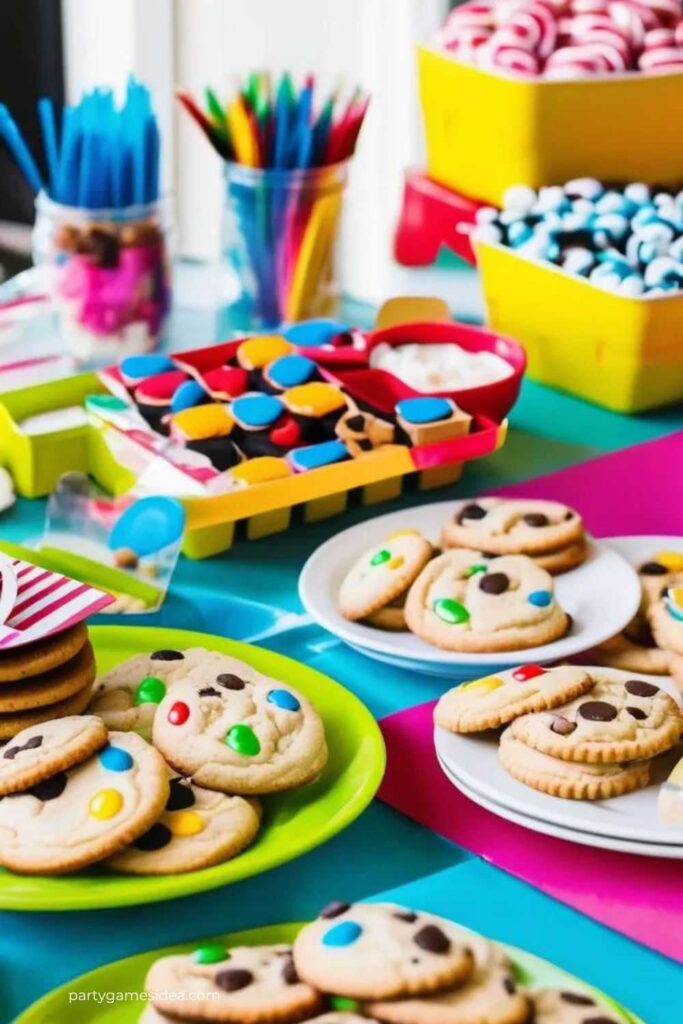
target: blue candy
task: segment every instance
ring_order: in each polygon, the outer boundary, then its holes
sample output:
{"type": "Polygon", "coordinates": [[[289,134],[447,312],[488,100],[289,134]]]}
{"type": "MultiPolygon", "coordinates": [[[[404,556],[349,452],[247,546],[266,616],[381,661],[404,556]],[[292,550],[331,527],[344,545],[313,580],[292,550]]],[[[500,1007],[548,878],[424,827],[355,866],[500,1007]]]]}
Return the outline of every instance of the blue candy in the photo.
{"type": "Polygon", "coordinates": [[[253,394],[239,397],[232,404],[232,411],[236,419],[248,427],[263,428],[268,427],[276,421],[285,409],[279,398],[263,394],[253,394]]]}
{"type": "Polygon", "coordinates": [[[131,379],[140,380],[175,368],[173,362],[168,356],[160,354],[142,354],[125,357],[120,364],[120,371],[126,377],[131,379]]]}
{"type": "Polygon", "coordinates": [[[300,710],[300,703],[296,697],[288,691],[280,689],[275,689],[268,692],[267,699],[268,702],[283,710],[294,712],[300,710]]]}
{"type": "Polygon", "coordinates": [[[340,440],[334,440],[296,449],[289,454],[288,458],[293,467],[301,471],[309,470],[343,461],[351,457],[345,445],[340,440]]]}
{"type": "Polygon", "coordinates": [[[453,411],[452,405],[446,398],[428,397],[417,397],[400,400],[396,406],[396,413],[407,422],[413,424],[422,424],[436,422],[449,417],[453,411]]]}
{"type": "Polygon", "coordinates": [[[316,364],[310,358],[300,355],[292,354],[283,356],[277,359],[267,367],[267,376],[272,383],[284,389],[307,383],[316,371],[316,364]]]}
{"type": "Polygon", "coordinates": [[[121,748],[107,744],[100,753],[99,758],[101,765],[110,771],[117,772],[129,771],[133,766],[134,762],[133,757],[126,751],[121,748]]]}
{"type": "Polygon", "coordinates": [[[195,406],[199,404],[205,399],[206,395],[202,387],[195,380],[189,380],[182,383],[176,390],[171,400],[170,409],[173,414],[195,406]]]}
{"type": "Polygon", "coordinates": [[[551,603],[553,599],[552,595],[549,591],[543,590],[538,590],[530,593],[527,599],[531,604],[537,607],[548,607],[551,603]]]}
{"type": "Polygon", "coordinates": [[[358,939],[363,931],[362,926],[353,921],[343,921],[329,928],[323,935],[322,940],[323,945],[334,947],[342,947],[350,945],[358,939]]]}

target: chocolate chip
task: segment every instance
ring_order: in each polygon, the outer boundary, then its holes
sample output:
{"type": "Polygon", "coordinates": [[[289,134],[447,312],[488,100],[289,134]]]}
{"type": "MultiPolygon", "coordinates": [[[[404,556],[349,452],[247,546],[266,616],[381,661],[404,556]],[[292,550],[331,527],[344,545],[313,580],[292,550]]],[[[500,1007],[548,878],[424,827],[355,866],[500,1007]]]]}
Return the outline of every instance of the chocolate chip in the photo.
{"type": "Polygon", "coordinates": [[[667,585],[660,590],[660,598],[662,599],[666,599],[669,595],[669,589],[667,585]]]}
{"type": "Polygon", "coordinates": [[[554,733],[561,735],[570,735],[577,727],[575,723],[560,715],[555,715],[550,728],[554,733]]]}
{"type": "Polygon", "coordinates": [[[178,778],[170,780],[170,793],[166,805],[166,811],[179,811],[191,807],[195,804],[196,800],[194,793],[190,785],[185,784],[178,778]]]}
{"type": "Polygon", "coordinates": [[[59,797],[65,790],[67,783],[67,776],[63,771],[52,777],[42,781],[33,786],[28,792],[41,801],[46,802],[59,797]]]}
{"type": "Polygon", "coordinates": [[[285,962],[282,969],[282,977],[287,985],[297,984],[300,980],[291,955],[285,962]]]}
{"type": "Polygon", "coordinates": [[[668,571],[664,565],[655,561],[649,561],[640,566],[638,573],[649,576],[657,576],[666,575],[668,571]]]}
{"type": "Polygon", "coordinates": [[[591,998],[579,993],[569,992],[561,992],[560,997],[563,1001],[572,1005],[587,1005],[591,1006],[595,1005],[595,1001],[591,998]]]}
{"type": "Polygon", "coordinates": [[[365,428],[365,417],[361,414],[356,414],[346,417],[345,424],[348,429],[357,432],[362,432],[365,428]]]}
{"type": "Polygon", "coordinates": [[[151,660],[158,661],[171,661],[184,660],[184,654],[180,651],[168,649],[162,649],[151,654],[151,660]]]}
{"type": "Polygon", "coordinates": [[[43,742],[43,735],[39,735],[31,738],[24,744],[22,749],[26,750],[35,749],[39,748],[43,742]]]}
{"type": "Polygon", "coordinates": [[[360,449],[364,451],[368,451],[373,450],[373,445],[371,441],[367,438],[363,438],[356,441],[356,443],[360,449]]]}
{"type": "Polygon", "coordinates": [[[631,716],[638,720],[643,720],[647,718],[647,714],[642,708],[627,706],[626,710],[631,716]]]}
{"type": "Polygon", "coordinates": [[[209,686],[201,689],[198,693],[199,696],[204,697],[214,696],[219,697],[221,696],[220,692],[214,688],[209,686]]]}
{"type": "Polygon", "coordinates": [[[488,573],[482,576],[479,585],[479,589],[485,593],[492,595],[498,595],[502,594],[508,590],[510,583],[509,577],[506,574],[498,572],[499,573],[488,573]]]}
{"type": "Polygon", "coordinates": [[[350,904],[340,901],[332,901],[324,906],[320,912],[319,917],[327,919],[336,917],[346,912],[350,908],[350,904]]]}
{"type": "Polygon", "coordinates": [[[583,718],[590,721],[607,722],[612,721],[616,718],[618,713],[616,708],[612,705],[604,701],[588,701],[581,705],[578,710],[578,714],[583,718]]]}
{"type": "Polygon", "coordinates": [[[17,754],[24,748],[17,746],[14,747],[11,747],[5,751],[3,757],[7,759],[13,760],[17,754]]]}
{"type": "Polygon", "coordinates": [[[506,992],[511,995],[516,993],[517,989],[517,985],[515,979],[511,977],[506,977],[503,982],[503,985],[506,992]]]}
{"type": "Polygon", "coordinates": [[[568,521],[574,518],[575,513],[570,510],[565,513],[564,520],[568,521]]]}
{"type": "Polygon", "coordinates": [[[448,952],[451,945],[450,941],[444,933],[438,926],[432,925],[426,925],[417,932],[414,937],[414,942],[421,948],[429,952],[438,954],[448,952]]]}
{"type": "Polygon", "coordinates": [[[613,1018],[609,1018],[601,1015],[588,1018],[584,1018],[582,1024],[614,1024],[613,1018]]]}
{"type": "Polygon", "coordinates": [[[145,852],[150,852],[158,850],[166,846],[171,842],[172,834],[170,830],[164,825],[160,823],[156,823],[133,843],[134,847],[145,852]]]}
{"type": "Polygon", "coordinates": [[[407,923],[413,923],[417,921],[418,917],[417,913],[410,911],[404,912],[395,912],[393,916],[397,919],[407,923]]]}
{"type": "Polygon", "coordinates": [[[243,679],[236,675],[231,673],[221,673],[216,678],[216,682],[225,689],[234,690],[240,690],[244,689],[246,684],[243,679]]]}
{"type": "Polygon", "coordinates": [[[249,970],[233,968],[224,970],[220,972],[215,976],[214,983],[220,988],[227,992],[232,992],[240,990],[250,985],[254,979],[253,975],[249,970]]]}
{"type": "Polygon", "coordinates": [[[529,513],[523,516],[523,522],[527,525],[535,528],[544,527],[549,525],[549,519],[544,513],[529,513]]]}
{"type": "Polygon", "coordinates": [[[486,510],[476,503],[469,503],[461,510],[457,517],[457,522],[461,523],[466,520],[479,520],[484,518],[487,514],[486,510]]]}
{"type": "Polygon", "coordinates": [[[640,680],[630,680],[625,683],[625,690],[632,695],[644,698],[653,698],[659,691],[659,687],[647,682],[640,680]]]}
{"type": "Polygon", "coordinates": [[[487,559],[493,559],[499,557],[498,553],[492,552],[482,552],[482,557],[486,558],[487,559]]]}

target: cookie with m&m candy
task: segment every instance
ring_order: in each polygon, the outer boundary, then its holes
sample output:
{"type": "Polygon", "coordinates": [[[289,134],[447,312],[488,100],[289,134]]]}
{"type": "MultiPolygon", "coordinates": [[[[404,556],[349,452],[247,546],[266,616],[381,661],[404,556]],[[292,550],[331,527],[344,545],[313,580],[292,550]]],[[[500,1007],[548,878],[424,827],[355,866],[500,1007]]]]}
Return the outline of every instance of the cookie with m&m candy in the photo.
{"type": "Polygon", "coordinates": [[[82,764],[44,779],[24,792],[0,800],[0,844],[3,866],[19,873],[52,875],[75,871],[111,856],[138,838],[158,819],[168,801],[169,787],[167,768],[159,752],[136,733],[112,732],[105,746],[82,764]]]}
{"type": "Polygon", "coordinates": [[[353,999],[392,999],[412,995],[423,995],[466,982],[473,975],[474,959],[467,932],[451,922],[430,913],[418,912],[393,904],[347,904],[336,901],[323,908],[319,917],[301,930],[294,943],[294,963],[300,977],[320,990],[353,999]]]}
{"type": "Polygon", "coordinates": [[[659,646],[672,653],[676,656],[683,656],[683,573],[662,586],[658,599],[651,604],[649,611],[649,618],[655,638],[659,646]]]}
{"type": "Polygon", "coordinates": [[[288,789],[310,782],[320,774],[328,759],[323,723],[315,708],[303,695],[286,684],[262,674],[238,659],[230,659],[231,664],[217,667],[213,661],[197,666],[170,688],[158,708],[153,725],[153,741],[169,763],[180,773],[189,777],[198,785],[232,794],[255,795],[288,789]]]}
{"type": "Polygon", "coordinates": [[[202,648],[191,648],[183,650],[161,649],[153,652],[136,655],[120,663],[98,678],[93,689],[89,712],[101,718],[108,728],[123,731],[135,731],[147,738],[151,737],[153,719],[157,709],[172,684],[182,679],[197,665],[211,666],[216,672],[232,663],[225,655],[202,648]]]}
{"type": "Polygon", "coordinates": [[[368,549],[353,563],[342,582],[339,593],[339,608],[343,616],[351,621],[366,620],[369,625],[392,630],[406,629],[403,608],[406,592],[433,555],[432,544],[416,529],[406,529],[391,533],[368,549]]]}
{"type": "Polygon", "coordinates": [[[108,860],[108,867],[124,873],[139,875],[160,875],[177,874],[205,868],[224,862],[238,854],[254,840],[258,832],[261,815],[260,804],[253,798],[246,799],[202,788],[189,780],[170,772],[170,794],[163,813],[157,821],[128,847],[108,860]]]}
{"type": "Polygon", "coordinates": [[[73,715],[59,719],[55,719],[26,728],[0,749],[0,796],[25,790],[51,776],[68,769],[84,761],[105,744],[107,739],[107,730],[104,724],[98,717],[90,715],[73,715]]]}
{"type": "Polygon", "coordinates": [[[167,1012],[177,1019],[178,1008],[182,1006],[182,1019],[186,1021],[221,1022],[228,1024],[273,1024],[309,1020],[323,1007],[323,995],[300,979],[293,965],[291,947],[284,944],[225,948],[221,943],[209,942],[188,954],[172,955],[158,959],[149,970],[144,984],[154,1007],[163,1013],[167,1012]]]}
{"type": "Polygon", "coordinates": [[[481,653],[522,650],[546,644],[562,636],[571,623],[555,596],[552,577],[526,556],[505,556],[482,559],[481,553],[463,549],[451,549],[429,563],[411,586],[406,601],[405,612],[408,628],[426,642],[446,650],[481,653]],[[484,572],[475,570],[476,565],[483,566],[484,572]]]}
{"type": "Polygon", "coordinates": [[[566,665],[550,668],[534,664],[527,664],[464,683],[450,690],[441,697],[434,711],[435,724],[454,733],[472,733],[500,727],[527,713],[556,708],[575,698],[588,693],[594,686],[593,679],[583,667],[566,665]]]}

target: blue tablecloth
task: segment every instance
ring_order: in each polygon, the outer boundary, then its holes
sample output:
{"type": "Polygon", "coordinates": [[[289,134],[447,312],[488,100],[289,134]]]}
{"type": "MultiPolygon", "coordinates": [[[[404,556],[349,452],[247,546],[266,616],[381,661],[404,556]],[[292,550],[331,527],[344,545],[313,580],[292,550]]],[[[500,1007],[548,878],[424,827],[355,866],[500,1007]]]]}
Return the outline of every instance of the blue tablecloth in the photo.
{"type": "MultiPolygon", "coordinates": [[[[174,902],[124,910],[60,915],[4,913],[0,914],[0,1020],[5,1023],[46,990],[99,964],[146,949],[223,930],[307,917],[333,895],[352,900],[399,887],[392,897],[456,917],[471,926],[542,955],[595,983],[642,1015],[648,1024],[674,1024],[683,1016],[683,968],[596,924],[482,862],[376,801],[352,827],[323,847],[290,864],[236,886],[174,902]]],[[[443,684],[371,662],[327,636],[303,615],[296,588],[298,572],[309,552],[338,530],[409,500],[416,503],[469,494],[560,467],[683,427],[683,409],[634,418],[616,416],[527,382],[515,413],[508,444],[492,458],[467,467],[460,486],[428,495],[413,495],[377,509],[353,509],[340,519],[295,527],[285,534],[255,542],[239,543],[227,554],[207,562],[180,561],[169,598],[159,614],[139,618],[139,622],[203,630],[256,641],[320,668],[355,691],[378,717],[436,696],[443,684]]],[[[41,533],[43,503],[22,501],[0,520],[0,536],[17,542],[41,533]]],[[[657,870],[654,862],[643,861],[643,871],[657,870]]]]}

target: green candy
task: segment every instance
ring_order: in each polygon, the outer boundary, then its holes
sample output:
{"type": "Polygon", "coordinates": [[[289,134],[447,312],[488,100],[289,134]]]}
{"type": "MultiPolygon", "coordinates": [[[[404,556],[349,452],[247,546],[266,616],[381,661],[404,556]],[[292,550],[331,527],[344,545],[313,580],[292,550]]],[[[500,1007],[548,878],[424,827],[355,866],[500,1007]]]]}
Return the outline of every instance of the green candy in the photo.
{"type": "Polygon", "coordinates": [[[465,623],[470,619],[470,615],[466,608],[459,602],[455,600],[447,598],[442,598],[434,601],[433,606],[433,610],[437,617],[446,623],[451,625],[465,623]]]}
{"type": "Polygon", "coordinates": [[[386,549],[381,549],[372,557],[371,561],[371,565],[375,566],[383,564],[391,559],[391,552],[386,549]]]}
{"type": "Polygon", "coordinates": [[[351,998],[335,996],[330,996],[330,1005],[333,1010],[340,1012],[354,1012],[360,1010],[361,1006],[360,1002],[351,998]]]}
{"type": "Polygon", "coordinates": [[[487,566],[480,564],[473,564],[467,568],[466,573],[468,578],[476,574],[483,573],[487,572],[487,566]]]}
{"type": "Polygon", "coordinates": [[[166,693],[166,687],[163,681],[157,677],[149,676],[143,679],[138,686],[135,693],[135,705],[147,703],[159,704],[163,699],[166,693]]]}
{"type": "Polygon", "coordinates": [[[91,407],[114,412],[127,410],[131,407],[123,400],[113,395],[101,395],[90,395],[86,397],[86,407],[91,407]]]}
{"type": "Polygon", "coordinates": [[[237,724],[230,729],[225,739],[226,744],[237,753],[243,756],[256,756],[261,750],[260,742],[250,726],[243,724],[237,724]]]}
{"type": "Polygon", "coordinates": [[[208,944],[195,950],[192,956],[193,962],[199,964],[208,965],[220,962],[230,958],[230,954],[220,944],[208,944]]]}

